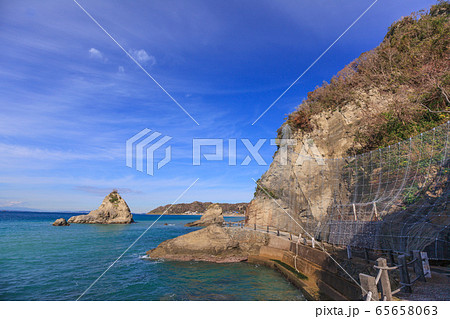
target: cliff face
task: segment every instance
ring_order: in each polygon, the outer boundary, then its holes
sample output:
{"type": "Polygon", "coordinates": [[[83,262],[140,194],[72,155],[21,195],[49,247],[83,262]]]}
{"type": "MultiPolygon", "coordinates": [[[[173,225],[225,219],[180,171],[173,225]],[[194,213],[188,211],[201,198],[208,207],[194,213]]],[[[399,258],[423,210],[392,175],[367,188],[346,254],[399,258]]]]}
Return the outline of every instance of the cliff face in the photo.
{"type": "MultiPolygon", "coordinates": [[[[381,109],[388,103],[389,97],[380,95],[375,89],[367,94],[362,94],[359,101],[359,105],[352,103],[345,104],[340,111],[328,111],[312,116],[310,120],[317,128],[310,132],[306,132],[298,130],[293,132],[286,126],[287,136],[296,141],[296,145],[287,147],[287,155],[285,160],[283,152],[279,151],[276,153],[268,171],[257,182],[257,186],[254,198],[249,205],[246,216],[247,222],[252,225],[269,226],[285,229],[291,229],[293,221],[286,211],[297,220],[305,222],[312,217],[320,218],[321,214],[326,214],[328,207],[331,203],[334,184],[331,182],[334,173],[333,162],[325,159],[347,157],[347,151],[355,145],[354,137],[359,126],[364,119],[365,113],[375,109],[381,109]],[[298,210],[293,212],[292,205],[294,201],[298,210]]],[[[345,201],[350,194],[342,185],[341,200],[345,201]]]]}
{"type": "Polygon", "coordinates": [[[354,154],[380,148],[408,138],[446,122],[449,118],[450,67],[449,44],[450,25],[449,21],[450,3],[444,0],[427,13],[404,18],[392,26],[382,44],[372,51],[365,53],[342,71],[327,84],[308,94],[308,99],[304,101],[294,113],[290,114],[286,122],[278,131],[279,143],[288,138],[296,140],[296,145],[283,147],[288,150],[286,159],[280,146],[268,171],[258,180],[255,195],[247,210],[246,222],[251,225],[256,224],[263,227],[270,226],[296,232],[300,231],[293,219],[306,225],[310,223],[319,224],[323,216],[330,213],[332,206],[344,206],[356,198],[355,190],[349,187],[349,181],[341,174],[349,163],[342,159],[354,154]]]}
{"type": "MultiPolygon", "coordinates": [[[[318,114],[312,115],[309,120],[314,129],[310,131],[292,129],[288,123],[284,125],[280,138],[290,138],[296,141],[296,145],[287,146],[287,159],[284,160],[282,151],[277,151],[268,171],[261,178],[258,182],[254,198],[249,205],[246,216],[247,222],[251,225],[269,226],[298,231],[297,227],[294,227],[292,218],[286,214],[286,210],[295,219],[304,223],[311,222],[311,218],[319,218],[326,213],[333,200],[336,186],[333,179],[335,174],[334,161],[328,160],[347,157],[350,150],[360,146],[354,139],[369,113],[379,113],[385,111],[393,99],[393,95],[385,92],[381,93],[375,88],[366,92],[360,92],[356,99],[342,105],[339,110],[326,110],[318,114]],[[292,210],[294,204],[296,211],[292,210]]],[[[347,202],[350,192],[343,183],[340,187],[339,200],[347,202]]]]}
{"type": "Polygon", "coordinates": [[[77,223],[100,224],[128,224],[134,222],[132,215],[128,206],[124,199],[115,191],[106,196],[98,209],[92,211],[86,215],[80,215],[71,217],[68,221],[70,223],[77,223]]]}

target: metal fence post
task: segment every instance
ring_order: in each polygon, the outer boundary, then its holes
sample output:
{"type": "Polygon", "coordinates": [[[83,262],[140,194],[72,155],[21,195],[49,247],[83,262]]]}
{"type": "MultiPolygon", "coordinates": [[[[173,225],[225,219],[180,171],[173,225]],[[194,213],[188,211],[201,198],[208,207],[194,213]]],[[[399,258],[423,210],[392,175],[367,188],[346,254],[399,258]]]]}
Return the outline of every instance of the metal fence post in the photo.
{"type": "Polygon", "coordinates": [[[366,248],[364,248],[364,253],[365,259],[367,262],[368,263],[370,262],[369,255],[369,250],[366,248]]]}
{"type": "Polygon", "coordinates": [[[426,278],[431,278],[431,272],[429,264],[429,260],[428,257],[427,252],[422,252],[420,253],[421,257],[423,270],[426,278]]]}
{"type": "Polygon", "coordinates": [[[352,257],[351,249],[350,245],[347,245],[347,255],[349,260],[353,258],[352,257]]]}
{"type": "Polygon", "coordinates": [[[402,287],[401,291],[408,293],[412,293],[412,290],[410,284],[410,279],[407,266],[406,257],[405,255],[400,255],[398,256],[400,275],[401,283],[405,285],[402,287]]]}
{"type": "Polygon", "coordinates": [[[426,282],[426,280],[424,274],[422,262],[422,258],[419,250],[413,250],[412,253],[413,257],[416,261],[414,263],[414,271],[417,279],[418,277],[419,279],[418,280],[425,282],[426,282]]]}
{"type": "Polygon", "coordinates": [[[389,255],[390,265],[393,266],[395,265],[395,261],[394,257],[393,250],[389,250],[388,255],[389,255]]]}

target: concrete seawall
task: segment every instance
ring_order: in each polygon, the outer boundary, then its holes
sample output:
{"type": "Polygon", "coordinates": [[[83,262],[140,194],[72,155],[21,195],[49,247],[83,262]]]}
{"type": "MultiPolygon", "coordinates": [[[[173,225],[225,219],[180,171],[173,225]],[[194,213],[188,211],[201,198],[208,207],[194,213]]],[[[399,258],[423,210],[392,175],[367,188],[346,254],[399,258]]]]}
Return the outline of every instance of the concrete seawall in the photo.
{"type": "Polygon", "coordinates": [[[280,271],[289,281],[302,290],[305,296],[309,300],[361,300],[361,289],[349,278],[343,278],[338,271],[338,266],[327,253],[323,251],[279,237],[271,234],[268,246],[261,247],[259,255],[249,256],[248,262],[264,265],[280,271]]]}

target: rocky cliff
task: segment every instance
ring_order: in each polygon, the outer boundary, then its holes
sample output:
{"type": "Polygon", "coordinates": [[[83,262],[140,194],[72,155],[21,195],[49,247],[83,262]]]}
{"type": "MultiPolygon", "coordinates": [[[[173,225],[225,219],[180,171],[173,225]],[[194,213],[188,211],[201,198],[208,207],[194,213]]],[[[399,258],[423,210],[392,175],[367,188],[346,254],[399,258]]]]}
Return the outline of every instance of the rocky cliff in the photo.
{"type": "Polygon", "coordinates": [[[300,227],[295,223],[314,223],[319,226],[323,216],[330,213],[333,205],[343,207],[356,196],[349,186],[349,182],[341,173],[350,163],[343,158],[396,143],[444,123],[449,119],[450,65],[449,43],[450,25],[450,2],[441,1],[428,11],[406,17],[392,25],[380,46],[369,52],[364,53],[330,81],[309,94],[296,111],[289,115],[287,120],[278,131],[279,148],[268,171],[257,182],[255,194],[246,213],[247,225],[268,226],[298,232],[300,227]],[[297,145],[282,145],[286,139],[293,139],[297,145]]]}
{"type": "Polygon", "coordinates": [[[133,217],[127,204],[123,198],[119,195],[117,191],[114,191],[107,195],[104,199],[102,203],[98,209],[92,211],[86,215],[80,215],[71,217],[68,221],[68,223],[77,223],[100,224],[128,224],[134,222],[133,217]]]}

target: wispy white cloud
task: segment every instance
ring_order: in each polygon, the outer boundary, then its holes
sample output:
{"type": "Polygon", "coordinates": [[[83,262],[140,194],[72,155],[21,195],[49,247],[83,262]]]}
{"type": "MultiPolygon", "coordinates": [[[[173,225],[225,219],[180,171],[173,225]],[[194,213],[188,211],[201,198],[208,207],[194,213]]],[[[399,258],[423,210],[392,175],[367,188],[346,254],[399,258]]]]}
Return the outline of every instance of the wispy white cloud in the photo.
{"type": "Polygon", "coordinates": [[[148,54],[144,49],[136,50],[133,49],[129,51],[130,53],[133,57],[137,61],[142,64],[144,64],[148,66],[154,66],[152,65],[156,64],[156,58],[153,56],[148,54]]]}
{"type": "MultiPolygon", "coordinates": [[[[78,186],[75,186],[74,189],[88,193],[99,195],[105,195],[112,191],[114,189],[112,188],[105,187],[101,187],[87,186],[82,185],[78,186]]],[[[127,194],[132,193],[139,194],[143,193],[140,191],[136,191],[129,188],[115,188],[116,190],[117,189],[120,194],[127,194]]]]}
{"type": "Polygon", "coordinates": [[[17,206],[23,204],[23,202],[21,201],[16,201],[4,200],[0,200],[0,206],[5,207],[12,207],[17,206]]]}
{"type": "Polygon", "coordinates": [[[65,150],[58,150],[35,147],[31,147],[14,144],[10,144],[0,143],[0,152],[3,158],[21,160],[19,159],[50,160],[56,161],[59,160],[74,160],[109,159],[114,159],[120,154],[111,152],[106,149],[100,149],[90,152],[81,152],[65,150]]]}
{"type": "Polygon", "coordinates": [[[103,62],[106,62],[107,60],[107,58],[105,58],[103,53],[97,49],[95,48],[90,48],[89,51],[89,55],[91,59],[94,59],[99,60],[103,62]]]}

